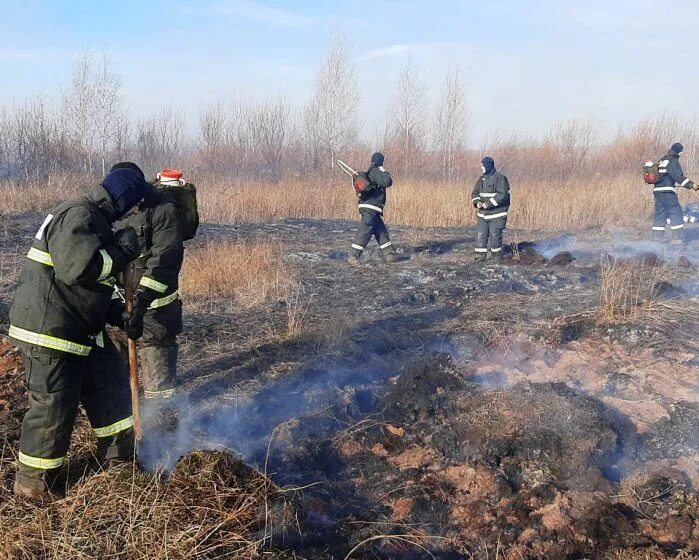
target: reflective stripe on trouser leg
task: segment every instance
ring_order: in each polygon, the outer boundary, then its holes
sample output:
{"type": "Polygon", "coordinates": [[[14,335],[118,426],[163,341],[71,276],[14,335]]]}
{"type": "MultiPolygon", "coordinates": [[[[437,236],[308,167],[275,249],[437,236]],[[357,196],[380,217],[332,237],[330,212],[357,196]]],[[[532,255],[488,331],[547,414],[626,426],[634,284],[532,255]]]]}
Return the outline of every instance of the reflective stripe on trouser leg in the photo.
{"type": "Polygon", "coordinates": [[[483,253],[487,252],[488,245],[489,229],[489,224],[484,218],[478,217],[476,227],[476,244],[475,253],[483,253]]]}
{"type": "Polygon", "coordinates": [[[97,458],[101,462],[107,459],[130,459],[134,452],[133,422],[129,381],[128,366],[109,337],[105,337],[103,348],[95,348],[88,359],[88,365],[83,377],[81,399],[89,420],[98,439],[97,458]]]}
{"type": "Polygon", "coordinates": [[[380,215],[376,212],[365,210],[360,210],[360,224],[352,246],[355,255],[358,255],[368,244],[374,232],[374,228],[376,224],[376,217],[380,219],[380,215]]]}
{"type": "Polygon", "coordinates": [[[77,413],[80,397],[80,381],[85,358],[70,356],[55,356],[35,351],[23,352],[23,359],[30,392],[29,401],[30,407],[23,420],[20,440],[18,474],[35,479],[44,479],[64,463],[77,413]]]}
{"type": "Polygon", "coordinates": [[[503,232],[506,226],[507,217],[502,217],[491,220],[488,222],[489,234],[489,239],[490,249],[492,253],[498,253],[502,250],[503,240],[503,232]]]}
{"type": "Polygon", "coordinates": [[[392,246],[388,229],[383,220],[383,216],[377,216],[375,220],[374,232],[374,236],[378,244],[381,251],[385,254],[395,252],[395,247],[392,246]]]}

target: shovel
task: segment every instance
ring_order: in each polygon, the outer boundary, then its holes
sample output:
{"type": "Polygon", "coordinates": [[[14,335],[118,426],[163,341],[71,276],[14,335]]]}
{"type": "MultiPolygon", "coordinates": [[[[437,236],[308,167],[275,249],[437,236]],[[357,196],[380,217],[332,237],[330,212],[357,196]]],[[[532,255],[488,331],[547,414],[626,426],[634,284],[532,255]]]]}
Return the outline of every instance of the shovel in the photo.
{"type": "MultiPolygon", "coordinates": [[[[136,342],[128,337],[128,350],[132,407],[132,411],[134,422],[134,431],[136,442],[140,441],[142,435],[140,419],[139,400],[138,358],[136,348],[136,342]]],[[[126,309],[129,314],[133,312],[134,290],[134,263],[130,263],[127,268],[124,274],[124,287],[126,303],[126,309]]]]}

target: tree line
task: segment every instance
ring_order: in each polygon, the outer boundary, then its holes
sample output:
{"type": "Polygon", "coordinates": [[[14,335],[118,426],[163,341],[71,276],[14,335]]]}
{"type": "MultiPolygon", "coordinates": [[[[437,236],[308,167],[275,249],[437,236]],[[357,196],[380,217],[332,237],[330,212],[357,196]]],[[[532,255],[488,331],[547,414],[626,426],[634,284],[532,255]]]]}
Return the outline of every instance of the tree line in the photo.
{"type": "Polygon", "coordinates": [[[687,147],[690,162],[697,158],[695,124],[666,113],[652,116],[602,143],[598,127],[592,121],[572,120],[557,125],[542,137],[494,131],[479,149],[469,145],[472,119],[463,73],[455,67],[445,75],[436,107],[428,103],[425,86],[411,61],[403,68],[383,125],[369,141],[361,137],[360,98],[356,84],[356,68],[342,34],[336,34],[318,71],[312,94],[304,107],[294,107],[282,96],[251,100],[237,99],[213,101],[200,108],[195,134],[186,134],[184,116],[168,106],[139,120],[130,118],[120,79],[108,54],[83,53],[74,65],[72,76],[59,100],[51,102],[41,95],[4,109],[0,117],[0,177],[15,181],[47,181],[75,174],[87,178],[102,176],[112,162],[133,159],[151,173],[162,167],[177,165],[200,175],[213,173],[237,179],[253,178],[275,182],[290,176],[336,178],[335,161],[339,157],[360,165],[375,148],[384,151],[394,173],[408,180],[471,181],[478,173],[478,160],[486,152],[495,157],[510,175],[543,180],[558,180],[604,173],[614,175],[638,170],[639,162],[659,155],[672,141],[681,140],[687,147]]]}

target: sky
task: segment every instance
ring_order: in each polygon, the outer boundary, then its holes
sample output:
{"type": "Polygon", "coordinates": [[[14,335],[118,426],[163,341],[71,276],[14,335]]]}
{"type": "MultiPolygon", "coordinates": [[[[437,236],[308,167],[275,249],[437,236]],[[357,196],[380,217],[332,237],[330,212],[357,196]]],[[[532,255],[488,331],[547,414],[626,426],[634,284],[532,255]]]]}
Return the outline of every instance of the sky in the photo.
{"type": "Polygon", "coordinates": [[[339,30],[347,35],[362,100],[360,115],[365,138],[383,127],[402,70],[410,60],[427,92],[430,111],[434,111],[447,71],[458,68],[464,78],[473,119],[472,142],[482,142],[499,130],[534,136],[544,133],[558,122],[573,118],[594,120],[603,132],[614,133],[619,127],[666,110],[689,119],[699,113],[699,74],[694,70],[699,56],[699,1],[695,0],[488,0],[379,1],[195,0],[66,0],[62,1],[0,0],[0,68],[3,78],[0,105],[8,106],[38,93],[57,100],[68,84],[73,63],[86,50],[97,54],[107,51],[122,79],[122,87],[132,116],[144,116],[166,105],[185,112],[189,128],[195,128],[200,108],[207,103],[228,99],[256,99],[281,95],[298,108],[311,97],[318,68],[326,55],[332,34],[339,30]]]}

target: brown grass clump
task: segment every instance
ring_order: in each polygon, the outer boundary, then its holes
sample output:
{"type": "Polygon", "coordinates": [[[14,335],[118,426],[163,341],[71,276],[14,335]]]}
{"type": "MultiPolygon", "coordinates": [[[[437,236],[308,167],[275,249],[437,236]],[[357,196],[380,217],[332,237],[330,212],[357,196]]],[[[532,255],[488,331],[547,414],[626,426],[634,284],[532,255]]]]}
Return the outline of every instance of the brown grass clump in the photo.
{"type": "Polygon", "coordinates": [[[180,278],[181,289],[185,297],[194,298],[231,298],[240,306],[253,306],[273,298],[283,297],[295,285],[292,272],[284,262],[280,248],[264,243],[248,243],[218,242],[187,250],[180,278]]]}
{"type": "Polygon", "coordinates": [[[119,560],[174,559],[252,558],[258,555],[270,534],[269,516],[264,514],[282,502],[277,489],[266,477],[225,453],[215,452],[194,452],[181,460],[168,481],[159,475],[135,472],[128,466],[95,475],[73,487],[66,498],[43,507],[38,507],[16,498],[8,498],[0,509],[0,557],[10,560],[23,558],[74,559],[114,558],[119,560]]]}
{"type": "Polygon", "coordinates": [[[632,320],[649,317],[653,313],[659,293],[660,281],[666,274],[666,268],[651,254],[646,261],[642,258],[632,259],[617,259],[607,256],[603,257],[600,266],[600,274],[601,280],[599,317],[602,322],[607,323],[632,320]]]}

